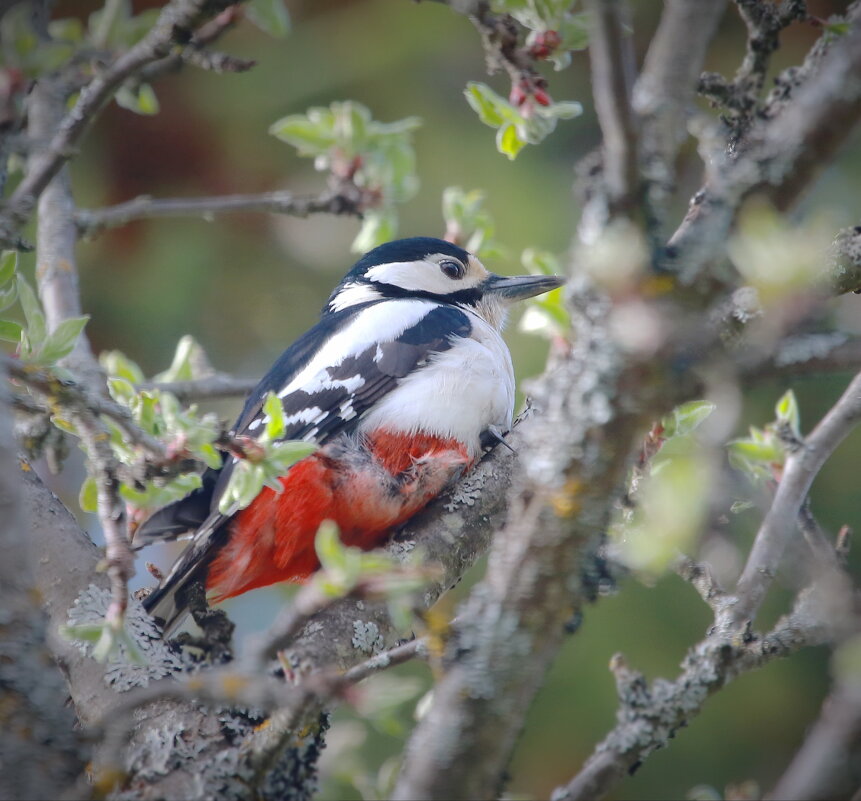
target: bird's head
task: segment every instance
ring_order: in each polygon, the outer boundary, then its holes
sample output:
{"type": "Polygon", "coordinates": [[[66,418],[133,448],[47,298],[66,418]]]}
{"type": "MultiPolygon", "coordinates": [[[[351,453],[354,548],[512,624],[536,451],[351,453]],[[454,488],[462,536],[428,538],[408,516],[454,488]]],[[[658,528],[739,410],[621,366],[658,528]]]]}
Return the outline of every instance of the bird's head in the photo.
{"type": "Polygon", "coordinates": [[[332,293],[324,309],[324,314],[338,311],[361,303],[390,298],[420,298],[471,307],[496,328],[502,328],[508,307],[515,301],[531,297],[561,286],[565,279],[554,276],[500,276],[489,272],[476,257],[458,246],[443,240],[427,237],[416,237],[389,242],[370,251],[355,264],[332,293]]]}

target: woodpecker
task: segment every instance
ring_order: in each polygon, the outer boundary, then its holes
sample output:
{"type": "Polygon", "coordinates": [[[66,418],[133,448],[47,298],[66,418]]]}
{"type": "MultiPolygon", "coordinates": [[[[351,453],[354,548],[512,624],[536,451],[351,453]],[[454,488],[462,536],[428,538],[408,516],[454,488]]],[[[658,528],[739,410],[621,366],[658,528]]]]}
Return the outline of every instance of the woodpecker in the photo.
{"type": "Polygon", "coordinates": [[[293,465],[281,479],[282,493],[265,487],[247,508],[225,516],[217,508],[237,459],[227,456],[221,468],[204,473],[202,488],[154,513],[135,534],[135,547],[193,532],[191,543],[144,605],[169,634],[185,617],[184,589],[202,578],[213,603],[280,581],[303,581],[319,567],[313,543],[322,520],[334,520],[345,544],[371,549],[474,465],[488,442],[509,429],[513,413],[514,377],[510,354],[500,334],[510,303],[559,287],[563,280],[554,276],[505,277],[489,273],[475,256],[454,244],[434,238],[419,237],[390,242],[371,250],[353,266],[328,299],[318,322],[283,353],[248,398],[231,433],[254,437],[265,431],[264,402],[271,391],[281,399],[287,424],[284,438],[318,444],[317,451],[293,465]]]}

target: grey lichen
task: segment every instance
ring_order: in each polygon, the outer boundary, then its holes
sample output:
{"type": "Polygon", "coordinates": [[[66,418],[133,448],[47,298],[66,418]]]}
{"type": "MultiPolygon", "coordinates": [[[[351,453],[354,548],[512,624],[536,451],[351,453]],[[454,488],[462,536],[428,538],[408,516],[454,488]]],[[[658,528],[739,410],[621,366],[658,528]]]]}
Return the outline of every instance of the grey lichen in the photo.
{"type": "MultiPolygon", "coordinates": [[[[139,601],[130,599],[126,617],[126,630],[146,662],[142,665],[131,660],[124,645],[120,645],[118,652],[107,664],[104,679],[106,683],[118,692],[124,692],[136,687],[145,687],[152,681],[185,671],[188,667],[180,655],[169,648],[162,639],[161,633],[154,621],[147,613],[139,601]]],[[[88,624],[95,625],[104,621],[111,598],[110,590],[91,585],[78,596],[68,613],[68,625],[75,626],[88,624]]],[[[76,640],[76,644],[84,653],[91,654],[92,644],[76,640]]]]}
{"type": "Polygon", "coordinates": [[[385,649],[385,642],[378,625],[371,621],[366,622],[358,620],[353,621],[353,634],[351,641],[354,648],[366,654],[371,655],[379,653],[385,649]]]}
{"type": "Polygon", "coordinates": [[[153,790],[166,796],[199,800],[216,798],[228,801],[268,800],[307,801],[316,790],[316,766],[328,724],[327,716],[322,715],[313,731],[285,749],[261,776],[245,745],[265,721],[262,715],[251,710],[232,709],[210,710],[201,707],[196,713],[175,715],[166,710],[159,717],[162,722],[155,726],[144,727],[131,744],[126,766],[129,775],[135,776],[135,783],[113,794],[114,801],[137,801],[142,798],[161,797],[152,795],[153,790]],[[150,788],[138,783],[142,778],[150,788]]]}
{"type": "Polygon", "coordinates": [[[468,475],[457,484],[452,491],[444,507],[448,512],[453,512],[462,506],[472,507],[479,498],[488,479],[493,477],[493,472],[479,469],[468,475]]]}

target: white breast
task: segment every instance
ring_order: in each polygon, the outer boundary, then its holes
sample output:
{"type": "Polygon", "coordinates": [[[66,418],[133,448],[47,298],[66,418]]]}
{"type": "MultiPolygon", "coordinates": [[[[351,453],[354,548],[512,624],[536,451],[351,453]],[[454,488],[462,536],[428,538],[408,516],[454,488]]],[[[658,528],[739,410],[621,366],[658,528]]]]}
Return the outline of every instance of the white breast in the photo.
{"type": "Polygon", "coordinates": [[[470,337],[456,340],[451,349],[434,355],[428,364],[402,379],[399,385],[366,414],[359,430],[368,431],[383,427],[410,434],[420,431],[464,442],[473,457],[479,452],[479,435],[491,425],[505,430],[510,426],[514,403],[514,376],[510,354],[500,334],[478,315],[468,312],[473,329],[470,337]]]}

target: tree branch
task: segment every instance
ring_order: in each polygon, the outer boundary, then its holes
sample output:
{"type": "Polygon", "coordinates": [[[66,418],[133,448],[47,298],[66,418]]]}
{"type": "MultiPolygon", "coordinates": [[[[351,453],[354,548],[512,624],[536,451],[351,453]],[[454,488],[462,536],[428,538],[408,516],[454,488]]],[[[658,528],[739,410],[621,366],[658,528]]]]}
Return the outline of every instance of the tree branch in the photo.
{"type": "Polygon", "coordinates": [[[603,177],[611,210],[629,211],[637,199],[639,187],[637,134],[631,99],[635,68],[632,38],[626,31],[628,10],[621,0],[591,0],[587,5],[591,12],[593,23],[589,52],[591,65],[593,95],[596,111],[603,135],[603,177]]]}
{"type": "Polygon", "coordinates": [[[518,477],[509,497],[509,519],[494,541],[484,580],[476,586],[459,620],[446,653],[447,671],[435,688],[433,705],[414,731],[394,796],[400,799],[466,797],[484,798],[496,794],[526,711],[563,639],[565,624],[594,592],[587,576],[594,574],[593,553],[624,479],[632,445],[666,401],[655,391],[648,366],[627,364],[604,327],[611,308],[606,297],[582,283],[569,288],[572,303],[573,345],[570,355],[534,387],[537,407],[541,412],[530,427],[518,465],[518,477]]]}
{"type": "MultiPolygon", "coordinates": [[[[861,114],[861,16],[861,4],[854,4],[850,14],[851,30],[835,42],[808,80],[796,90],[792,102],[785,105],[775,117],[757,122],[751,129],[737,157],[715,154],[705,187],[696,194],[687,215],[670,240],[666,255],[668,268],[677,271],[683,284],[690,284],[708,259],[721,252],[742,199],[755,190],[764,189],[773,195],[786,186],[797,196],[796,175],[798,168],[811,161],[824,162],[835,143],[835,128],[845,131],[861,114]]],[[[804,171],[808,183],[813,177],[812,171],[804,171]]]]}
{"type": "Polygon", "coordinates": [[[661,222],[675,185],[675,158],[681,143],[688,137],[686,119],[691,110],[697,82],[708,46],[725,11],[726,0],[669,0],[664,4],[660,23],[646,54],[642,71],[634,87],[633,105],[640,118],[640,159],[642,171],[647,183],[647,194],[652,216],[661,222]]]}
{"type": "Polygon", "coordinates": [[[195,28],[227,7],[234,4],[236,0],[172,0],[162,10],[154,26],[137,44],[122,54],[102,72],[98,73],[81,92],[74,106],[64,115],[52,137],[39,150],[26,174],[4,206],[0,215],[0,241],[14,241],[16,231],[29,217],[39,196],[62,167],[72,156],[79,141],[95,117],[125,80],[137,74],[144,67],[169,55],[171,48],[188,40],[195,28]]]}
{"type": "Polygon", "coordinates": [[[808,591],[800,596],[792,613],[778,621],[773,630],[763,637],[743,639],[714,634],[693,647],[682,662],[682,671],[673,682],[658,679],[649,686],[641,674],[628,668],[620,654],[611,662],[620,702],[616,726],[597,746],[581,770],[568,784],[556,789],[552,795],[553,801],[582,801],[601,798],[654,751],[666,746],[675,733],[700,712],[708,698],[738,676],[809,646],[818,645],[831,639],[831,628],[822,618],[812,593],[808,591]]]}
{"type": "Polygon", "coordinates": [[[75,217],[78,233],[83,236],[93,236],[107,229],[123,225],[141,219],[184,216],[201,217],[208,220],[217,215],[231,213],[265,212],[303,217],[316,213],[361,216],[361,205],[358,196],[343,189],[336,191],[327,191],[317,195],[297,196],[287,191],[276,191],[267,193],[180,199],[154,199],[145,195],[115,206],[94,210],[79,210],[75,217]]]}
{"type": "Polygon", "coordinates": [[[731,631],[753,621],[778,566],[788,541],[795,529],[795,522],[813,481],[827,459],[861,418],[861,372],[853,380],[841,397],[796,451],[788,455],[773,503],[757,534],[750,555],[736,586],[736,600],[716,622],[722,630],[731,631]]]}
{"type": "Polygon", "coordinates": [[[831,248],[829,269],[836,291],[841,294],[850,292],[861,293],[861,226],[840,230],[831,248]]]}
{"type": "Polygon", "coordinates": [[[141,390],[150,390],[155,389],[173,394],[183,403],[199,400],[244,396],[248,395],[259,383],[259,378],[237,378],[225,373],[216,373],[202,378],[183,381],[165,382],[145,382],[137,388],[141,390]]]}
{"type": "Polygon", "coordinates": [[[12,431],[12,414],[8,406],[7,385],[0,376],[0,520],[0,606],[4,618],[0,638],[0,688],[2,692],[4,725],[0,730],[0,751],[3,755],[4,768],[0,773],[0,796],[7,798],[59,798],[80,773],[86,761],[85,750],[75,729],[74,717],[66,706],[67,691],[59,671],[51,663],[45,637],[52,631],[52,624],[39,603],[40,596],[51,589],[36,582],[33,573],[39,569],[39,553],[31,551],[32,534],[28,530],[28,517],[21,486],[21,475],[31,468],[17,457],[12,431]]]}

